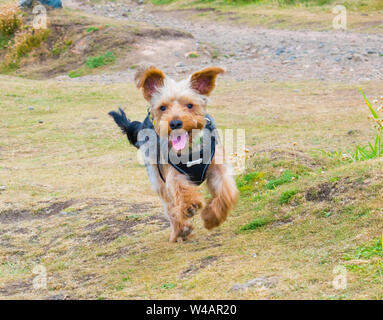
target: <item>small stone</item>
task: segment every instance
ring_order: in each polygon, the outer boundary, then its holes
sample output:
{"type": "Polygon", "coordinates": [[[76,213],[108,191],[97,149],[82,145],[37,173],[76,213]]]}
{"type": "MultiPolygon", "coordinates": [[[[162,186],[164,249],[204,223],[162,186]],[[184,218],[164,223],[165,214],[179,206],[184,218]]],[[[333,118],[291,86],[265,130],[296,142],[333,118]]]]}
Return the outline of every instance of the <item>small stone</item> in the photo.
{"type": "Polygon", "coordinates": [[[279,56],[285,52],[285,48],[281,47],[283,48],[278,48],[275,54],[278,56],[279,56]]]}
{"type": "Polygon", "coordinates": [[[362,61],[362,59],[361,55],[357,54],[355,54],[352,56],[352,60],[358,62],[362,61]]]}
{"type": "Polygon", "coordinates": [[[45,121],[39,120],[38,123],[43,124],[44,122],[45,121]]]}
{"type": "Polygon", "coordinates": [[[185,64],[183,62],[179,62],[175,64],[175,66],[176,68],[185,67],[185,64]]]}
{"type": "Polygon", "coordinates": [[[31,106],[30,107],[29,105],[28,110],[34,110],[35,108],[31,106]]]}
{"type": "Polygon", "coordinates": [[[354,135],[360,133],[360,130],[350,130],[346,133],[349,135],[354,135]]]}

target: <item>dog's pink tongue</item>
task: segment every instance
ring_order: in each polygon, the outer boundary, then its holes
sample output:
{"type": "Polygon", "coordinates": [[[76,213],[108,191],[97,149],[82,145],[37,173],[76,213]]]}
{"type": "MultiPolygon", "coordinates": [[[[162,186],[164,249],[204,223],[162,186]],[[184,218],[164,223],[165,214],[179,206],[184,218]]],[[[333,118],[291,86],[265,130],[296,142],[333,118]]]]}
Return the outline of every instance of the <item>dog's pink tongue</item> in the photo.
{"type": "Polygon", "coordinates": [[[187,133],[183,133],[181,134],[177,134],[171,137],[172,144],[174,149],[175,149],[178,151],[182,150],[186,145],[187,141],[187,133]]]}

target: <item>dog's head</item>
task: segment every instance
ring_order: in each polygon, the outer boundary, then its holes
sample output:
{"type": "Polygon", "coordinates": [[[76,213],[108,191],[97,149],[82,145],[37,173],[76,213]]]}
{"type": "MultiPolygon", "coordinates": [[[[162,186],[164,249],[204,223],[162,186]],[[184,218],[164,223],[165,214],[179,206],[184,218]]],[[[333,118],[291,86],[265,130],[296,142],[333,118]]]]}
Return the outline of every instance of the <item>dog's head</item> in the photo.
{"type": "Polygon", "coordinates": [[[192,143],[192,136],[193,130],[203,130],[206,121],[205,116],[208,97],[215,87],[215,82],[217,75],[224,72],[223,68],[215,67],[209,67],[193,74],[186,80],[176,81],[168,77],[160,70],[152,66],[137,72],[135,79],[138,88],[142,89],[144,98],[150,103],[150,111],[157,134],[163,137],[168,137],[172,147],[177,151],[181,151],[187,146],[192,143]]]}

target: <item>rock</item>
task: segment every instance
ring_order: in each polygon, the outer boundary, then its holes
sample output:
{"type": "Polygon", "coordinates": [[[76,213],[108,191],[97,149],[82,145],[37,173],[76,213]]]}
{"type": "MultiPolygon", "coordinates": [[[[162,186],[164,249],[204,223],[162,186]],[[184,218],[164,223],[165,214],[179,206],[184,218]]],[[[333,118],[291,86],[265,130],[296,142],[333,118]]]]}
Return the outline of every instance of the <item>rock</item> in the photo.
{"type": "Polygon", "coordinates": [[[85,52],[85,51],[88,47],[88,38],[86,37],[81,39],[76,42],[71,50],[71,52],[75,53],[76,54],[81,54],[85,52]]]}
{"type": "Polygon", "coordinates": [[[183,62],[179,62],[175,64],[175,66],[176,68],[185,67],[185,64],[183,62]]]}
{"type": "Polygon", "coordinates": [[[278,56],[279,56],[285,52],[285,48],[283,46],[282,48],[278,48],[275,54],[278,56]]]}
{"type": "Polygon", "coordinates": [[[236,291],[247,290],[251,287],[256,286],[260,288],[270,288],[275,286],[278,280],[274,277],[258,277],[260,278],[255,278],[246,283],[242,284],[236,284],[229,290],[232,291],[236,291]]]}
{"type": "Polygon", "coordinates": [[[34,107],[30,106],[29,105],[28,110],[34,110],[34,107]]]}
{"type": "Polygon", "coordinates": [[[41,124],[45,122],[43,120],[39,120],[39,121],[37,122],[41,124]]]}
{"type": "Polygon", "coordinates": [[[355,54],[352,56],[352,60],[358,62],[362,61],[362,56],[358,54],[355,54]]]}
{"type": "Polygon", "coordinates": [[[0,191],[5,191],[6,190],[6,186],[5,185],[1,185],[3,186],[0,186],[0,191]]]}
{"type": "Polygon", "coordinates": [[[350,130],[346,133],[349,135],[353,135],[361,133],[360,132],[360,130],[356,130],[358,129],[354,130],[350,130]]]}

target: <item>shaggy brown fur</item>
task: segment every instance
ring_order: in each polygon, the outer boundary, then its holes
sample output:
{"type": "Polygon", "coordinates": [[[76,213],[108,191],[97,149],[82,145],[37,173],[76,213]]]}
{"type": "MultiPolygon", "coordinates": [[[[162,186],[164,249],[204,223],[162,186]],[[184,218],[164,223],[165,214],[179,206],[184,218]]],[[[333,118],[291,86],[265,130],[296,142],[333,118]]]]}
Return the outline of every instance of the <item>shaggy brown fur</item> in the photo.
{"type": "MultiPolygon", "coordinates": [[[[193,227],[188,220],[202,209],[201,216],[207,229],[211,229],[218,226],[225,221],[229,212],[234,207],[238,197],[238,191],[227,164],[217,164],[214,158],[207,171],[207,185],[212,197],[205,206],[199,187],[193,183],[185,176],[169,165],[163,165],[165,183],[161,178],[155,165],[151,165],[152,167],[150,178],[154,188],[158,193],[163,202],[165,211],[171,223],[172,229],[170,241],[174,242],[187,240],[192,233],[193,227]]],[[[173,130],[170,124],[172,120],[182,120],[182,129],[189,133],[194,129],[203,129],[206,121],[205,116],[208,97],[214,89],[217,75],[223,73],[223,69],[216,67],[210,67],[195,73],[185,80],[177,82],[166,77],[162,71],[154,67],[150,67],[137,72],[136,77],[137,88],[142,89],[144,98],[150,103],[150,111],[155,129],[159,136],[169,136],[173,130]]],[[[192,142],[192,134],[189,134],[189,146],[192,142]]]]}

